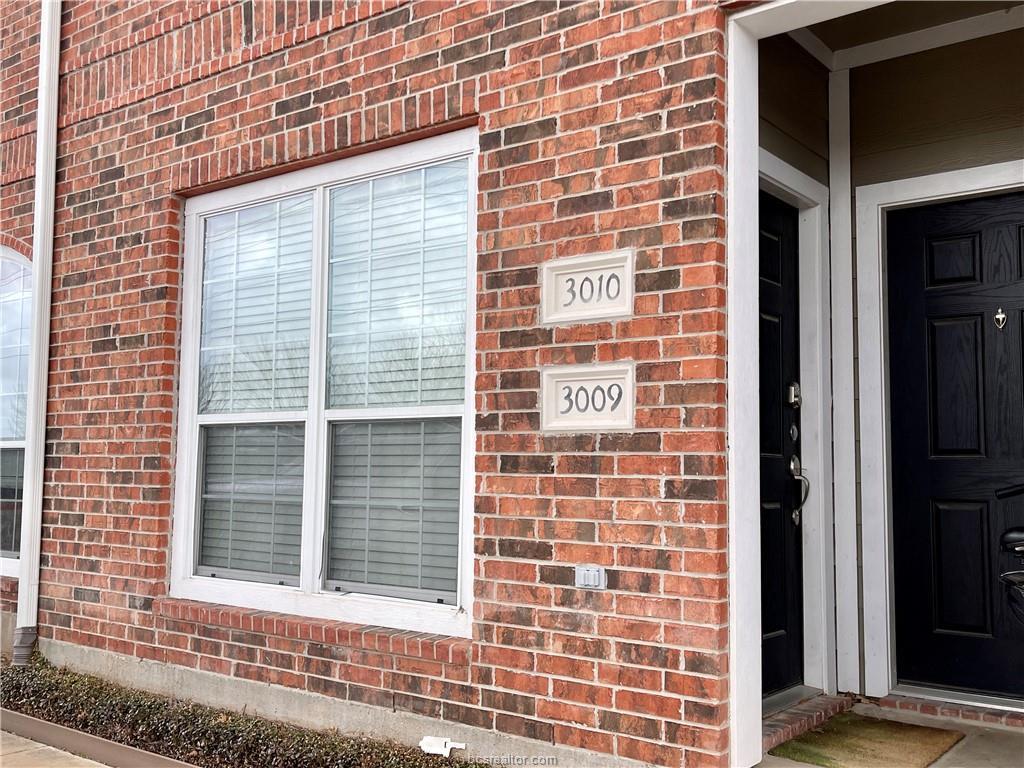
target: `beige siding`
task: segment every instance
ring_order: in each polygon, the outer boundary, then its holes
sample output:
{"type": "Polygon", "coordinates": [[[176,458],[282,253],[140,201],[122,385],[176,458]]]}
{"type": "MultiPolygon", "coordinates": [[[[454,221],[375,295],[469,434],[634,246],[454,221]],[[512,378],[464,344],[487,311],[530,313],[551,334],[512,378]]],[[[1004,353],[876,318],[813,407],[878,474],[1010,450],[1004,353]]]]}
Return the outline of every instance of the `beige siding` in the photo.
{"type": "Polygon", "coordinates": [[[851,73],[851,149],[854,186],[1022,158],[1024,154],[1024,30],[1018,30],[854,69],[851,73]]]}
{"type": "Polygon", "coordinates": [[[824,184],[828,182],[828,71],[786,34],[760,41],[759,68],[760,146],[824,184]]]}

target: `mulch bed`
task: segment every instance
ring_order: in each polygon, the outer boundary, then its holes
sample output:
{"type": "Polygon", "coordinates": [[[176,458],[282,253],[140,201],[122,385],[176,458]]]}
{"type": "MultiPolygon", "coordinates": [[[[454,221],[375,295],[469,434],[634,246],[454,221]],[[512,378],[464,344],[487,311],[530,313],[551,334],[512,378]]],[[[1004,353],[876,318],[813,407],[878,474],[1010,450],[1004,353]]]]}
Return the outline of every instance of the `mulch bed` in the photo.
{"type": "Polygon", "coordinates": [[[426,755],[419,749],[384,740],[346,736],[338,732],[304,729],[260,718],[155,695],[54,666],[38,656],[26,667],[4,666],[0,675],[0,707],[206,768],[404,768],[483,768],[484,764],[426,755]]]}

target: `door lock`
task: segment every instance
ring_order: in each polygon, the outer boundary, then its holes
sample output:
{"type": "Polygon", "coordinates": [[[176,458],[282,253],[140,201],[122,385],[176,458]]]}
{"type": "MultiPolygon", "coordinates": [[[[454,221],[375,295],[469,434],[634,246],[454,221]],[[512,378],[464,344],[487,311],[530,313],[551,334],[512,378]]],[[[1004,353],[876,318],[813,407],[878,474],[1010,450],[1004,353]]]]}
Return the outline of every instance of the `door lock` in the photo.
{"type": "Polygon", "coordinates": [[[802,467],[799,456],[794,454],[790,460],[789,470],[792,477],[800,482],[801,486],[800,501],[794,508],[791,515],[794,525],[800,525],[801,519],[801,512],[808,500],[810,491],[810,481],[802,472],[802,467]]]}
{"type": "Polygon", "coordinates": [[[800,408],[802,400],[800,384],[797,382],[791,382],[787,388],[787,397],[786,401],[789,406],[795,409],[800,408]]]}

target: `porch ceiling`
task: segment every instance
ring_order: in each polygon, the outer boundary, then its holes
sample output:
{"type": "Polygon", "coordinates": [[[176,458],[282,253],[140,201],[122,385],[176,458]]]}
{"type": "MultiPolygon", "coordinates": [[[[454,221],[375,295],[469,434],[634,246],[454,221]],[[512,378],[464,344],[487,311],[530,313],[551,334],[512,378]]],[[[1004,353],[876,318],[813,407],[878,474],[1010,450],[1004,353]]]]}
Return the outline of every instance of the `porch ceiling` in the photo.
{"type": "Polygon", "coordinates": [[[1009,9],[1024,3],[1019,2],[943,2],[931,0],[923,2],[893,2],[853,14],[840,17],[809,26],[808,29],[832,51],[850,48],[879,40],[981,15],[1009,9]]]}

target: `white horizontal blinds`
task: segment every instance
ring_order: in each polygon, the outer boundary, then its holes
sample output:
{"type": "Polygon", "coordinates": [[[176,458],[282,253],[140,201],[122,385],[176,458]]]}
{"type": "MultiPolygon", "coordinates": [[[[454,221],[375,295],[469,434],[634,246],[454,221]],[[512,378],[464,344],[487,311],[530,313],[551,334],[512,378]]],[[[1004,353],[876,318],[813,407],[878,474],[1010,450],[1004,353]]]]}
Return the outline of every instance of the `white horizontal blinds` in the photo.
{"type": "Polygon", "coordinates": [[[333,425],[328,531],[328,582],[358,591],[376,592],[454,604],[457,585],[460,464],[460,419],[451,419],[360,421],[340,422],[333,425]]]}
{"type": "Polygon", "coordinates": [[[339,187],[330,192],[331,227],[328,323],[328,408],[337,408],[461,403],[464,395],[466,274],[468,243],[468,160],[458,160],[339,187]]]}
{"type": "Polygon", "coordinates": [[[31,270],[29,266],[7,259],[0,259],[0,440],[19,441],[24,440],[31,323],[31,270]]]}
{"type": "Polygon", "coordinates": [[[297,584],[300,570],[304,426],[300,424],[259,424],[232,426],[207,426],[202,429],[203,457],[198,565],[200,574],[297,584]]]}
{"type": "Polygon", "coordinates": [[[307,404],[312,252],[313,248],[313,195],[308,193],[209,217],[205,220],[204,241],[199,403],[199,413],[251,412],[304,409],[307,404]]]}
{"type": "Polygon", "coordinates": [[[23,492],[24,450],[20,448],[4,447],[0,446],[0,556],[14,558],[19,557],[23,492]]]}

